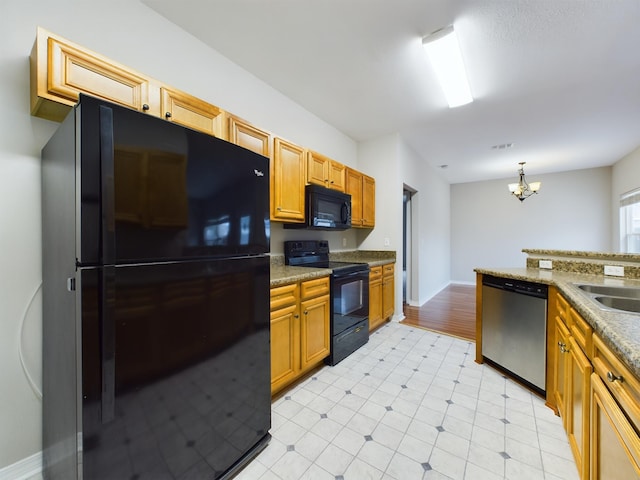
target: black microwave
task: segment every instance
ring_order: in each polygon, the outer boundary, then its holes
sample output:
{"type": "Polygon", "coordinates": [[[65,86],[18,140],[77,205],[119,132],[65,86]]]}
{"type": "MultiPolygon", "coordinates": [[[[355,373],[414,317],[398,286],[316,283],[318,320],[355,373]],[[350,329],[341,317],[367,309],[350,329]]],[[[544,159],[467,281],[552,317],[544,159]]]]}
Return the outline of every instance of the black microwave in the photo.
{"type": "Polygon", "coordinates": [[[301,224],[284,223],[284,228],[303,228],[315,230],[345,230],[351,228],[351,195],[333,190],[317,185],[306,185],[305,190],[305,222],[301,224]]]}

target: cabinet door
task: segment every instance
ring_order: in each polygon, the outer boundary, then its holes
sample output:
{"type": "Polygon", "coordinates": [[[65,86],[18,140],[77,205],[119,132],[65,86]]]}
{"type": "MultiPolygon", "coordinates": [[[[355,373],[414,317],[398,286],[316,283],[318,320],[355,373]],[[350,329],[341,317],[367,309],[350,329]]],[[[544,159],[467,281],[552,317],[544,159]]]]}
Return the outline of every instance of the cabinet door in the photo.
{"type": "Polygon", "coordinates": [[[35,44],[31,54],[31,114],[56,121],[61,121],[69,110],[78,100],[80,93],[84,93],[137,110],[149,110],[149,101],[150,79],[92,52],[39,28],[35,44]]]}
{"type": "Polygon", "coordinates": [[[217,107],[185,93],[165,87],[161,88],[161,112],[165,119],[179,124],[214,136],[220,138],[226,139],[226,131],[224,123],[224,112],[217,107]]]}
{"type": "Polygon", "coordinates": [[[363,207],[362,203],[363,193],[363,175],[359,172],[350,168],[347,168],[346,177],[346,193],[351,195],[352,217],[352,227],[358,228],[363,226],[363,207]]]}
{"type": "Polygon", "coordinates": [[[386,265],[383,267],[382,290],[382,302],[383,318],[386,319],[392,316],[394,312],[395,292],[395,284],[394,265],[386,265]]]}
{"type": "Polygon", "coordinates": [[[274,139],[274,152],[271,170],[271,220],[278,221],[300,223],[304,221],[304,212],[305,200],[304,196],[305,174],[305,149],[278,138],[274,139]]]}
{"type": "Polygon", "coordinates": [[[381,275],[374,276],[372,268],[372,273],[370,274],[369,293],[369,326],[371,331],[379,326],[383,322],[382,311],[382,280],[381,275]]]}
{"type": "Polygon", "coordinates": [[[301,302],[301,320],[300,333],[301,369],[304,370],[308,367],[314,366],[328,356],[330,352],[330,328],[329,324],[330,310],[330,295],[324,295],[319,297],[301,302]]]}
{"type": "Polygon", "coordinates": [[[590,476],[590,480],[606,480],[615,479],[640,480],[640,438],[598,375],[594,373],[591,377],[591,415],[590,476]]]}
{"type": "Polygon", "coordinates": [[[346,166],[340,163],[332,160],[329,164],[328,173],[328,187],[341,192],[345,192],[346,172],[346,166]]]}
{"type": "Polygon", "coordinates": [[[588,463],[589,441],[590,388],[590,378],[592,371],[591,363],[574,338],[569,337],[569,363],[566,405],[566,411],[567,423],[566,428],[570,445],[576,462],[580,476],[584,480],[588,479],[589,461],[588,463]]]}
{"type": "Polygon", "coordinates": [[[251,125],[245,121],[233,116],[229,116],[229,128],[228,137],[230,142],[267,157],[271,159],[271,136],[269,133],[251,125]]]}
{"type": "Polygon", "coordinates": [[[560,317],[556,317],[555,327],[556,335],[556,345],[558,349],[556,352],[554,369],[555,373],[554,378],[554,387],[553,391],[558,412],[562,418],[562,423],[567,430],[566,402],[567,380],[567,374],[569,359],[568,355],[569,351],[569,331],[560,317]]]}
{"type": "Polygon", "coordinates": [[[307,161],[307,183],[324,186],[328,186],[329,178],[329,168],[330,160],[326,157],[315,152],[309,151],[307,161]]]}
{"type": "Polygon", "coordinates": [[[300,359],[299,354],[299,315],[297,305],[291,305],[280,309],[272,311],[270,317],[271,364],[271,392],[273,393],[281,388],[285,385],[294,380],[299,370],[300,359]]]}
{"type": "Polygon", "coordinates": [[[371,177],[364,175],[363,180],[362,212],[362,225],[365,227],[375,227],[375,180],[371,177]]]}
{"type": "Polygon", "coordinates": [[[563,424],[566,431],[567,428],[567,417],[565,407],[566,402],[567,378],[568,365],[569,359],[568,355],[569,349],[569,332],[563,321],[560,317],[556,317],[555,324],[555,328],[556,346],[557,350],[554,359],[554,386],[553,390],[556,404],[559,414],[562,418],[563,424]]]}

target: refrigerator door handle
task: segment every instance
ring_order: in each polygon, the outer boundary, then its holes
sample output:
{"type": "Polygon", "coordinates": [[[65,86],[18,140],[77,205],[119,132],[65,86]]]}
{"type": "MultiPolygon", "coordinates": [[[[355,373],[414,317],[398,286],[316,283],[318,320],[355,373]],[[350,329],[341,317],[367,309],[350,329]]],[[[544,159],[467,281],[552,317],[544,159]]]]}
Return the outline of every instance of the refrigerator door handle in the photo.
{"type": "Polygon", "coordinates": [[[102,296],[100,301],[101,359],[101,374],[102,378],[101,401],[101,419],[103,424],[114,420],[115,416],[115,270],[115,266],[105,266],[102,270],[102,275],[101,279],[102,287],[102,296]]]}
{"type": "Polygon", "coordinates": [[[114,168],[114,128],[113,111],[111,108],[101,105],[100,107],[100,151],[101,173],[101,216],[102,248],[102,264],[107,265],[115,264],[115,213],[114,168]]]}

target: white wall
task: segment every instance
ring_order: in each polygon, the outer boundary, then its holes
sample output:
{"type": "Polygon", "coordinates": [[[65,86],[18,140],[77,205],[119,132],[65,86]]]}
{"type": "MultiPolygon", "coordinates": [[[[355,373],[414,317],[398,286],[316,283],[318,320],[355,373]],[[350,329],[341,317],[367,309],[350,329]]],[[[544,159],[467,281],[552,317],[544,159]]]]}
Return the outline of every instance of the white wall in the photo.
{"type": "Polygon", "coordinates": [[[417,191],[412,201],[415,214],[413,226],[416,240],[412,254],[412,262],[417,284],[412,286],[416,297],[409,299],[412,304],[421,304],[447,285],[450,277],[449,252],[449,185],[411,149],[403,141],[399,135],[393,134],[384,137],[360,143],[358,151],[360,169],[376,178],[376,228],[372,231],[358,231],[359,248],[373,250],[395,250],[397,255],[395,283],[396,291],[395,320],[403,318],[402,309],[402,257],[404,253],[403,236],[403,190],[405,184],[417,191]],[[384,244],[388,238],[389,245],[384,244]]]}
{"type": "MultiPolygon", "coordinates": [[[[411,148],[404,143],[401,150],[402,158],[402,168],[401,173],[403,184],[409,187],[416,192],[411,199],[413,240],[412,245],[412,264],[409,268],[412,274],[411,287],[407,294],[407,301],[412,305],[422,305],[449,283],[450,277],[450,188],[435,169],[426,164],[411,148]]],[[[402,265],[401,259],[397,265],[402,265]]]]}
{"type": "MultiPolygon", "coordinates": [[[[38,394],[41,378],[41,300],[40,296],[41,266],[40,150],[58,125],[29,115],[29,56],[38,25],[136,70],[211,102],[300,145],[312,148],[348,165],[357,166],[357,144],[347,137],[182,31],[137,1],[127,0],[96,1],[92,0],[4,0],[0,17],[3,45],[0,51],[0,100],[4,112],[0,119],[0,319],[0,460],[0,470],[41,450],[41,401],[38,394]]],[[[349,233],[351,246],[355,249],[355,234],[349,233]]]]}
{"type": "Polygon", "coordinates": [[[612,168],[611,209],[611,219],[612,223],[611,234],[611,242],[612,250],[617,252],[620,251],[619,236],[619,218],[620,196],[635,189],[640,188],[640,147],[635,150],[617,162],[612,168]]]}
{"type": "Polygon", "coordinates": [[[451,277],[453,281],[475,282],[474,267],[525,267],[526,255],[520,251],[524,248],[599,251],[611,251],[611,166],[545,175],[526,175],[529,181],[542,181],[540,192],[521,203],[509,194],[507,184],[516,180],[515,176],[506,179],[451,185],[451,277]]]}
{"type": "Polygon", "coordinates": [[[380,138],[360,143],[358,147],[359,169],[364,173],[376,179],[375,229],[357,229],[357,242],[362,250],[379,250],[396,251],[397,259],[395,274],[395,297],[396,301],[394,319],[402,319],[402,272],[399,266],[402,253],[402,182],[400,176],[399,137],[396,133],[380,138]]]}

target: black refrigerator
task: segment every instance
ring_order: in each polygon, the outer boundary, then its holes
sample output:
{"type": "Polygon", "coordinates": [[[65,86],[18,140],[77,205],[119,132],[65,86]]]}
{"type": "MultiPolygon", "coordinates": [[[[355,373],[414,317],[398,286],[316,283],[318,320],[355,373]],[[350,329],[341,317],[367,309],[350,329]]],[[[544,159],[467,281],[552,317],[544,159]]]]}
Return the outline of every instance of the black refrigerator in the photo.
{"type": "Polygon", "coordinates": [[[230,478],[266,445],[270,437],[269,242],[269,159],[217,138],[103,101],[83,95],[42,151],[43,265],[43,440],[45,479],[125,480],[202,479],[230,478]]]}

